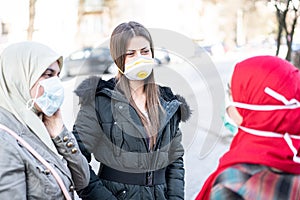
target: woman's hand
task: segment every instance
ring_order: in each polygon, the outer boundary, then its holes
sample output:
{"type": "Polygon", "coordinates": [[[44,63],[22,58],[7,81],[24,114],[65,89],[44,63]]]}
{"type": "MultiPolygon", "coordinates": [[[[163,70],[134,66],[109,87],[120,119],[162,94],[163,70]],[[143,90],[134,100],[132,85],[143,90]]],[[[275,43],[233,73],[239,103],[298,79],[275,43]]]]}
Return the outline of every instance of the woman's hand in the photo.
{"type": "Polygon", "coordinates": [[[50,117],[43,115],[43,122],[46,127],[51,138],[54,138],[60,134],[63,129],[63,122],[61,114],[60,109],[50,117]]]}

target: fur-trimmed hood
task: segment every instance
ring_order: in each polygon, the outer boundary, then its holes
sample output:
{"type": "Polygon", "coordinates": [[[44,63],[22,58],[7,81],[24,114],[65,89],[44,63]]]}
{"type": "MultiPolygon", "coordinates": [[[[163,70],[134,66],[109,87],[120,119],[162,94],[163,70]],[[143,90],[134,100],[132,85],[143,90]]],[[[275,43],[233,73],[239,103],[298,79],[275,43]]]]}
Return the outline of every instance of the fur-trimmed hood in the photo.
{"type": "MultiPolygon", "coordinates": [[[[96,92],[102,89],[103,88],[114,89],[115,85],[115,79],[113,78],[107,81],[102,80],[101,77],[93,76],[85,80],[76,88],[74,92],[79,98],[79,100],[80,104],[84,104],[87,102],[93,101],[95,97],[96,92]]],[[[189,119],[192,113],[190,107],[184,97],[183,97],[179,95],[174,95],[169,87],[161,87],[160,85],[160,93],[162,98],[166,101],[178,100],[180,103],[181,121],[185,122],[189,119]]]]}

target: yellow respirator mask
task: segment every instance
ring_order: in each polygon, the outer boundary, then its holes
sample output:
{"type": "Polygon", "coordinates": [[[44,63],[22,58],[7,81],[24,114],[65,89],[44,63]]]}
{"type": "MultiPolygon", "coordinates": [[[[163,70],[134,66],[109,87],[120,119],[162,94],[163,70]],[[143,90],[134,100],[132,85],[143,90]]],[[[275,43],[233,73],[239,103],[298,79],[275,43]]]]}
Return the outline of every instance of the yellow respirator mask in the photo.
{"type": "Polygon", "coordinates": [[[147,78],[152,72],[154,65],[155,67],[155,62],[153,58],[143,57],[137,57],[137,58],[125,64],[125,71],[124,73],[120,70],[129,80],[143,80],[147,78]]]}

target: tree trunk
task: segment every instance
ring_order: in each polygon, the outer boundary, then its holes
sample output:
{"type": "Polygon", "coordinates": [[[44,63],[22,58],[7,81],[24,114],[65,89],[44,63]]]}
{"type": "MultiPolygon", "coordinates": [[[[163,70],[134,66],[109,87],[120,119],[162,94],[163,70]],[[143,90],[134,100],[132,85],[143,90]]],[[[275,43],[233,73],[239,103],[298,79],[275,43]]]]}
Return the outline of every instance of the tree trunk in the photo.
{"type": "Polygon", "coordinates": [[[35,8],[36,0],[29,0],[29,22],[27,30],[27,40],[32,40],[34,31],[34,27],[35,13],[35,8]]]}
{"type": "Polygon", "coordinates": [[[277,39],[277,43],[276,56],[280,55],[279,54],[281,42],[282,32],[283,28],[282,27],[282,19],[281,15],[282,15],[279,9],[278,10],[276,6],[276,14],[278,22],[278,28],[277,39]]]}
{"type": "Polygon", "coordinates": [[[284,31],[287,48],[288,49],[286,55],[286,60],[291,61],[292,59],[292,50],[293,38],[298,16],[298,7],[295,7],[295,3],[290,0],[287,0],[284,10],[283,10],[279,7],[281,2],[277,0],[275,6],[276,10],[276,14],[278,22],[278,23],[277,46],[276,55],[279,55],[280,47],[281,43],[281,39],[283,32],[284,31]],[[289,29],[288,19],[287,18],[289,12],[290,14],[292,10],[294,15],[293,21],[289,29]],[[293,7],[291,11],[290,7],[291,3],[293,7]]]}
{"type": "Polygon", "coordinates": [[[291,56],[292,50],[293,38],[295,29],[297,22],[298,16],[297,12],[298,14],[298,8],[295,8],[294,6],[294,17],[293,22],[291,28],[291,30],[290,31],[286,30],[287,32],[287,45],[288,49],[286,57],[286,60],[291,61],[292,59],[292,54],[291,56]]]}

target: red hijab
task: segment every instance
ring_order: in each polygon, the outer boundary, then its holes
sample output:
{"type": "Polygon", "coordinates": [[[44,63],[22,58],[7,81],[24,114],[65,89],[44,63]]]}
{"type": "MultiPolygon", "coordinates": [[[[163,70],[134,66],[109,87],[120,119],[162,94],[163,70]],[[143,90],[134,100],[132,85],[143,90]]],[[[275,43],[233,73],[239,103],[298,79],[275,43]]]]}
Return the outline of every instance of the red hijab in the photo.
{"type": "MultiPolygon", "coordinates": [[[[293,99],[300,101],[300,71],[288,62],[275,56],[258,56],[244,60],[236,65],[232,77],[231,86],[233,101],[247,104],[270,105],[284,105],[282,102],[265,93],[264,89],[268,87],[282,95],[288,100],[293,99]]],[[[209,199],[210,192],[212,185],[219,173],[231,166],[240,163],[246,163],[259,164],[277,168],[283,171],[296,174],[300,174],[300,164],[293,161],[293,153],[283,138],[278,138],[257,136],[245,132],[240,129],[233,139],[229,151],[222,156],[217,169],[206,181],[196,199],[201,200],[209,199]]],[[[292,135],[300,135],[300,108],[294,109],[275,110],[269,111],[255,111],[247,109],[237,108],[243,119],[241,126],[248,128],[264,131],[269,131],[281,134],[288,133],[292,135]]],[[[300,139],[292,139],[293,145],[299,152],[300,149],[300,139]]]]}

